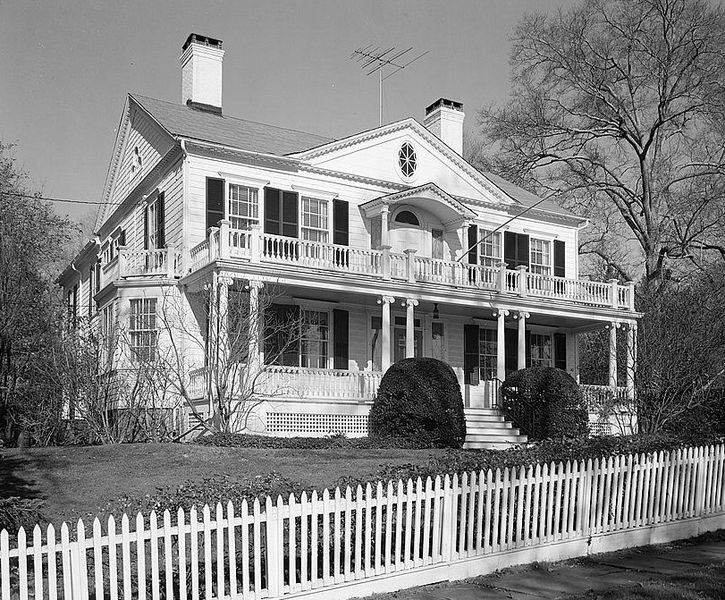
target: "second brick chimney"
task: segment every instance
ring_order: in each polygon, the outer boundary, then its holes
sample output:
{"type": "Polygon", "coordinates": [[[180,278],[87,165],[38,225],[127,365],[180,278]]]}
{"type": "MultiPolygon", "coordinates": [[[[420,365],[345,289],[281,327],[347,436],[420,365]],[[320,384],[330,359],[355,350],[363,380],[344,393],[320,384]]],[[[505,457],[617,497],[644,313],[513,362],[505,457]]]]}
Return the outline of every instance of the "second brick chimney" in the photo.
{"type": "Polygon", "coordinates": [[[182,77],[182,103],[193,107],[212,111],[221,114],[222,108],[222,64],[224,53],[222,46],[222,41],[209,37],[191,33],[182,47],[182,54],[180,58],[182,77]]]}
{"type": "Polygon", "coordinates": [[[444,98],[440,98],[426,108],[424,123],[425,127],[460,155],[462,155],[463,149],[463,124],[465,116],[462,103],[450,100],[444,98]]]}

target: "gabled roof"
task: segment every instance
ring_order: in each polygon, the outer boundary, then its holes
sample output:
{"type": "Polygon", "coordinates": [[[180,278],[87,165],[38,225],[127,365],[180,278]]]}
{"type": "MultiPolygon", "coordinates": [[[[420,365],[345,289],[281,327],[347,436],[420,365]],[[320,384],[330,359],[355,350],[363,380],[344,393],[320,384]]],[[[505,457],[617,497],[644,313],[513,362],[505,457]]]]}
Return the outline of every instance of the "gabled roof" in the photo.
{"type": "Polygon", "coordinates": [[[281,156],[310,149],[334,141],[330,138],[313,134],[218,114],[183,105],[134,94],[128,94],[132,99],[167,131],[175,137],[198,140],[260,153],[277,155],[281,156]]]}
{"type": "Polygon", "coordinates": [[[401,203],[414,198],[431,200],[445,207],[450,214],[462,219],[475,219],[476,213],[459,201],[443,190],[433,182],[430,182],[425,184],[390,194],[371,200],[360,205],[368,217],[378,213],[383,206],[391,205],[401,203]]]}

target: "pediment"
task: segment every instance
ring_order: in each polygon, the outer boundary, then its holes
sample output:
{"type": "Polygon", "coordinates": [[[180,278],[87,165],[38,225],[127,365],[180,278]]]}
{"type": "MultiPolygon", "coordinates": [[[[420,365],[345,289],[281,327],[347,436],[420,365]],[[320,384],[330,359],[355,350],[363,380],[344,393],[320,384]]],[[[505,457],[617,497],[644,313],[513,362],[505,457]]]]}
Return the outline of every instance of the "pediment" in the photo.
{"type": "Polygon", "coordinates": [[[489,203],[516,204],[513,200],[460,156],[414,119],[406,119],[398,122],[352,136],[294,155],[312,166],[335,172],[345,173],[388,182],[405,187],[417,187],[430,182],[450,195],[474,199],[489,203]],[[416,164],[414,173],[409,177],[401,168],[398,156],[404,144],[410,144],[415,153],[416,164]]]}

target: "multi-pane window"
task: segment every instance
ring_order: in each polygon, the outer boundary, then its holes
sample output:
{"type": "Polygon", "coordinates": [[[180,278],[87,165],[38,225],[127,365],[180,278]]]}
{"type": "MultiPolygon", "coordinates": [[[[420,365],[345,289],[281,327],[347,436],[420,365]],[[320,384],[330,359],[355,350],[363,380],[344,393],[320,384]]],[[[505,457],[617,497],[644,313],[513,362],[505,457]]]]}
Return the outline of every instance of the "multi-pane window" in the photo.
{"type": "Polygon", "coordinates": [[[113,355],[113,351],[115,347],[116,335],[115,304],[112,302],[102,309],[101,314],[100,333],[101,331],[100,348],[102,355],[102,363],[109,368],[113,355]]]}
{"type": "Polygon", "coordinates": [[[541,366],[548,367],[552,366],[552,343],[550,335],[538,334],[532,333],[530,336],[531,362],[531,367],[541,366]]]}
{"type": "Polygon", "coordinates": [[[480,265],[487,267],[496,267],[501,261],[501,233],[483,229],[479,229],[479,238],[480,242],[479,247],[480,265]]]}
{"type": "Polygon", "coordinates": [[[139,360],[151,360],[155,359],[158,338],[158,334],[156,326],[156,299],[132,299],[130,302],[130,325],[129,329],[131,350],[133,357],[139,360]]]}
{"type": "Polygon", "coordinates": [[[252,224],[258,223],[259,219],[258,189],[236,184],[229,184],[228,213],[232,228],[242,230],[249,230],[252,224]]]}
{"type": "Polygon", "coordinates": [[[146,248],[150,250],[158,248],[158,229],[157,225],[158,221],[158,210],[157,201],[155,200],[146,207],[147,213],[145,222],[146,230],[145,234],[146,238],[146,248]]]}
{"type": "Polygon", "coordinates": [[[496,378],[497,370],[497,340],[496,333],[493,329],[479,328],[479,357],[480,381],[492,380],[496,378]]]}
{"type": "Polygon", "coordinates": [[[303,310],[301,316],[301,329],[300,366],[304,367],[321,368],[327,368],[328,356],[329,332],[329,314],[326,312],[303,310]]]}
{"type": "Polygon", "coordinates": [[[532,273],[550,275],[551,273],[551,245],[550,241],[531,238],[530,243],[531,252],[530,257],[530,269],[532,273]]]}
{"type": "Polygon", "coordinates": [[[328,201],[307,197],[302,197],[302,239],[316,242],[327,243],[329,238],[328,201]]]}

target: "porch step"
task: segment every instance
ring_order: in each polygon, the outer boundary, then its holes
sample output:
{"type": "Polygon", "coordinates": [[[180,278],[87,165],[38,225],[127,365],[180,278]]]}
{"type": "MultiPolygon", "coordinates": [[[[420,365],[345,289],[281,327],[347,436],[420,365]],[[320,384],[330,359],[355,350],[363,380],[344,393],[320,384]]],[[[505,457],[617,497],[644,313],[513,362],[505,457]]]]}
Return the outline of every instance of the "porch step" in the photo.
{"type": "Polygon", "coordinates": [[[463,448],[470,449],[505,449],[517,444],[526,443],[528,437],[520,433],[519,429],[513,427],[512,423],[506,420],[502,413],[497,408],[465,408],[465,413],[467,428],[466,441],[463,448]]]}

